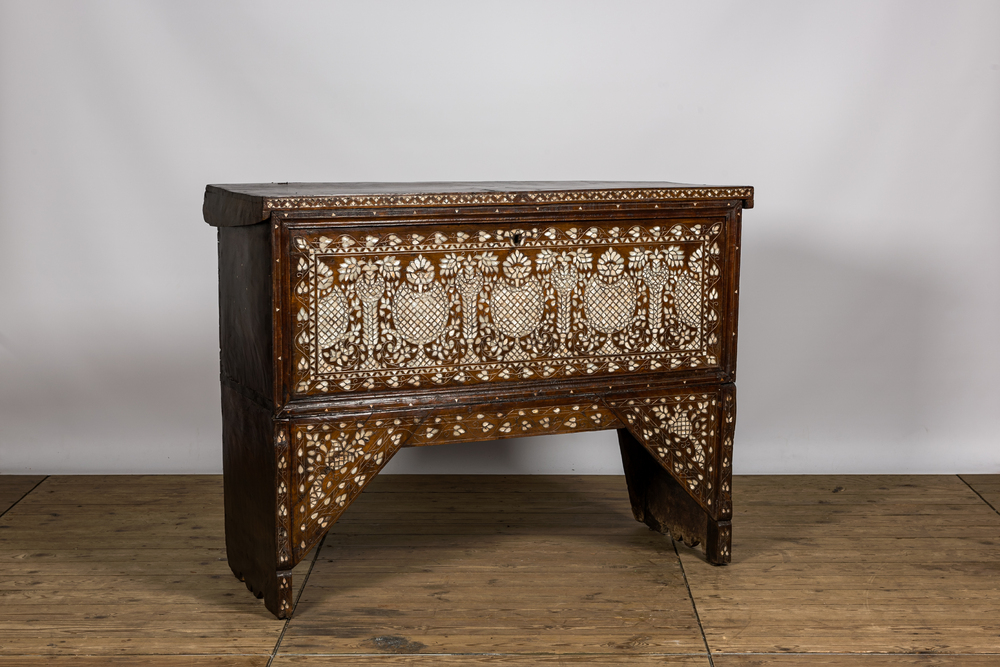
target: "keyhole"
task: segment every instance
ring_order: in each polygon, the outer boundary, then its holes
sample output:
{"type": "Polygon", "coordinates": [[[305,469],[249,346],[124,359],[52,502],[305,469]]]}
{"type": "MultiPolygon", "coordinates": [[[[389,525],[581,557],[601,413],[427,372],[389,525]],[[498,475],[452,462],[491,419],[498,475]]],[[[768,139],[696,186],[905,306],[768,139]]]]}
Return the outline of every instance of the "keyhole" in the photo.
{"type": "Polygon", "coordinates": [[[513,244],[514,246],[518,246],[521,244],[522,240],[522,235],[519,233],[515,233],[513,236],[513,244]]]}

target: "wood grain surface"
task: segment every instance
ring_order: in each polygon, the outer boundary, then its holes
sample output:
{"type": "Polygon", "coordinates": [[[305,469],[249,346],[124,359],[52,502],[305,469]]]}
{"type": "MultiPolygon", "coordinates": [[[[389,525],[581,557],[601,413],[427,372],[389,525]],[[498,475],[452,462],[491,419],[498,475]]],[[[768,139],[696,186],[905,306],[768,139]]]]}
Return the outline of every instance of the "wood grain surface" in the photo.
{"type": "MultiPolygon", "coordinates": [[[[741,477],[735,482],[734,555],[732,566],[723,570],[706,565],[698,553],[680,545],[679,551],[712,653],[852,653],[856,652],[992,654],[1000,662],[1000,566],[996,558],[1000,544],[1000,516],[956,476],[821,476],[789,477],[741,477]]],[[[722,662],[716,664],[759,664],[752,662],[722,662]]]]}
{"type": "Polygon", "coordinates": [[[275,667],[361,666],[416,667],[439,665],[447,667],[493,665],[524,667],[535,665],[582,665],[586,667],[620,667],[627,666],[648,667],[668,665],[683,667],[711,667],[707,656],[663,655],[659,654],[639,655],[633,654],[616,656],[602,655],[598,656],[588,655],[410,655],[403,656],[387,655],[316,656],[279,654],[271,665],[275,667]]]}
{"type": "MultiPolygon", "coordinates": [[[[0,519],[0,664],[49,664],[55,656],[65,656],[64,664],[109,664],[112,656],[129,656],[116,664],[196,665],[207,664],[266,665],[283,628],[234,576],[227,565],[223,532],[222,479],[218,476],[51,476],[0,519]],[[33,653],[38,658],[15,657],[33,653]]],[[[300,572],[308,570],[308,558],[300,572]]]]}
{"type": "Polygon", "coordinates": [[[283,652],[328,654],[401,653],[608,656],[663,654],[705,654],[705,647],[671,541],[633,520],[623,479],[616,477],[429,477],[376,479],[327,537],[303,597],[282,642],[283,652]]]}
{"type": "Polygon", "coordinates": [[[995,510],[1000,512],[1000,474],[980,474],[976,475],[960,475],[961,479],[967,484],[987,503],[995,510]]]}
{"type": "Polygon", "coordinates": [[[0,475],[0,516],[19,501],[44,479],[44,475],[0,475]]]}
{"type": "MultiPolygon", "coordinates": [[[[313,554],[296,570],[294,584],[306,586],[291,621],[278,621],[234,578],[226,562],[222,510],[222,479],[217,476],[58,476],[20,480],[34,488],[0,519],[0,666],[104,665],[284,667],[330,665],[622,665],[874,667],[1000,665],[1000,515],[988,502],[1000,482],[997,475],[959,476],[797,476],[735,477],[734,561],[726,567],[709,566],[700,551],[676,544],[633,520],[623,477],[557,476],[384,476],[376,478],[326,539],[307,578],[313,554]]],[[[0,489],[14,489],[13,476],[0,478],[0,489]]]]}
{"type": "Polygon", "coordinates": [[[880,655],[868,653],[850,653],[848,654],[810,654],[776,655],[771,654],[715,655],[713,659],[714,667],[796,667],[800,666],[815,667],[993,667],[999,663],[996,655],[962,655],[904,654],[880,655]]]}

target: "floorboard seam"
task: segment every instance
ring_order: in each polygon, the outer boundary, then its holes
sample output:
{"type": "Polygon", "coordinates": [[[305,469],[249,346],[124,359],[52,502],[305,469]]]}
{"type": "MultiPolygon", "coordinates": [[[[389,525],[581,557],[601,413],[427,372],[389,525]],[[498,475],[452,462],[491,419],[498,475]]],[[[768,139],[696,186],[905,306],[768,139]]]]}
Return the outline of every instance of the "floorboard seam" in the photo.
{"type": "MultiPolygon", "coordinates": [[[[310,576],[314,568],[326,538],[325,534],[315,549],[312,561],[308,570],[304,576],[303,581],[292,608],[294,617],[295,611],[300,600],[305,591],[310,576]]],[[[270,657],[265,667],[270,667],[275,659],[292,618],[287,618],[280,633],[270,657]]]]}
{"type": "Polygon", "coordinates": [[[1000,510],[994,506],[985,498],[967,481],[960,475],[956,476],[967,486],[986,504],[998,514],[1000,514],[1000,510]]]}
{"type": "Polygon", "coordinates": [[[691,601],[692,607],[705,647],[710,667],[715,667],[712,655],[694,598],[691,590],[683,563],[678,550],[676,540],[671,538],[673,547],[675,552],[689,598],[691,601]]]}
{"type": "MultiPolygon", "coordinates": [[[[541,651],[529,651],[522,653],[493,652],[485,653],[478,653],[466,651],[456,653],[284,653],[288,656],[314,658],[383,658],[390,659],[394,656],[399,657],[443,658],[468,656],[505,657],[509,656],[524,657],[547,657],[551,656],[581,658],[604,658],[615,653],[548,653],[541,651]]],[[[701,658],[705,653],[636,653],[633,657],[676,658],[701,658]]],[[[994,655],[991,653],[947,653],[941,655],[994,655]]],[[[764,655],[818,655],[810,653],[770,653],[764,655]]],[[[720,655],[761,655],[756,653],[720,653],[720,655]]],[[[829,655],[858,655],[855,653],[832,653],[829,655]]],[[[902,653],[898,655],[918,655],[911,653],[902,653]]]]}
{"type": "Polygon", "coordinates": [[[717,656],[762,656],[766,657],[773,656],[872,656],[903,657],[920,656],[921,661],[925,658],[946,657],[990,657],[1000,655],[992,652],[978,653],[959,652],[955,653],[931,652],[884,652],[876,650],[861,650],[853,652],[832,651],[789,652],[761,651],[754,652],[742,651],[716,651],[717,656]]]}
{"type": "Polygon", "coordinates": [[[7,513],[15,507],[25,498],[36,489],[38,488],[38,486],[48,479],[51,475],[45,475],[39,482],[26,492],[16,501],[7,508],[7,509],[0,513],[0,519],[7,513]]]}

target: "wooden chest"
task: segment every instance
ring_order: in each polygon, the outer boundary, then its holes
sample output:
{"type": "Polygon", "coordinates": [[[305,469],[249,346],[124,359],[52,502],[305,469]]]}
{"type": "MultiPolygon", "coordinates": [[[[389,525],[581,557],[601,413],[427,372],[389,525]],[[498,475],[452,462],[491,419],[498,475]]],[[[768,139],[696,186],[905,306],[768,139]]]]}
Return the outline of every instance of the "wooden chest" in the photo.
{"type": "Polygon", "coordinates": [[[290,570],[318,541],[399,448],[545,434],[617,429],[635,519],[690,544],[703,543],[710,563],[729,562],[732,507],[730,489],[734,425],[739,253],[742,209],[752,207],[753,188],[692,186],[668,183],[524,182],[520,183],[291,184],[207,186],[204,219],[219,229],[220,331],[227,553],[232,570],[281,618],[292,613],[290,570]]]}

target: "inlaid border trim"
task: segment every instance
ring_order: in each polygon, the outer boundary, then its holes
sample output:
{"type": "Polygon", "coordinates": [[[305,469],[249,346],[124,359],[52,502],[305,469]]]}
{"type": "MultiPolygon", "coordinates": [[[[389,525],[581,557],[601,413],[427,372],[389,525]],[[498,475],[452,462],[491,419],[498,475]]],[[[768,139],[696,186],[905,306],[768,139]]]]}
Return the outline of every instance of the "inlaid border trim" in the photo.
{"type": "Polygon", "coordinates": [[[753,187],[725,187],[721,188],[653,188],[547,191],[412,194],[384,194],[305,197],[265,197],[264,210],[325,209],[347,208],[491,205],[622,202],[642,202],[662,200],[676,201],[681,200],[742,199],[747,201],[747,208],[753,207],[753,187]]]}

